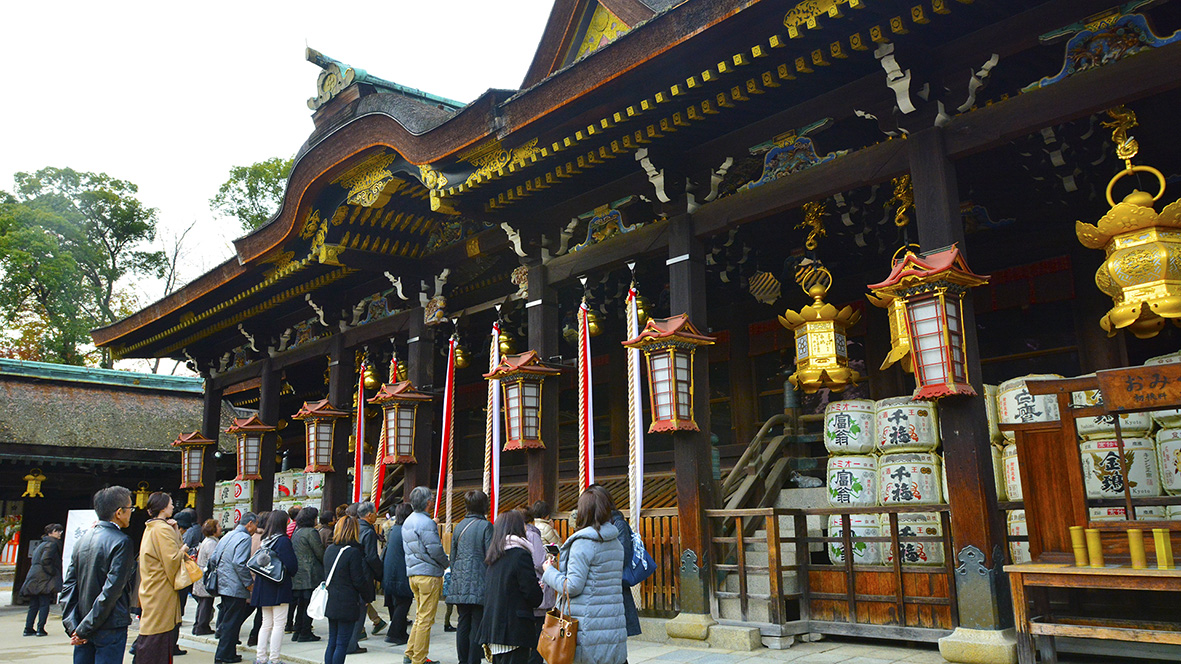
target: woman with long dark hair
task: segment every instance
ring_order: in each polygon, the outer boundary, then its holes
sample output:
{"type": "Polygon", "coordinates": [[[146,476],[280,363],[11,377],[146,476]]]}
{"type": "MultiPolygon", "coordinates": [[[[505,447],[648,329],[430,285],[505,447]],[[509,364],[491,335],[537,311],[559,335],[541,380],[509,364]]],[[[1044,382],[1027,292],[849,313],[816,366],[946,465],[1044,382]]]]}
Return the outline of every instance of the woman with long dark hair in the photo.
{"type": "Polygon", "coordinates": [[[170,664],[176,646],[181,616],[179,598],[174,582],[184,563],[185,550],[180,533],[172,517],[174,506],[170,495],[163,492],[155,492],[149,496],[147,503],[148,517],[140,547],[139,562],[139,601],[142,612],[138,639],[135,646],[137,663],[142,664],[170,664]]]}
{"type": "Polygon", "coordinates": [[[579,622],[574,664],[623,664],[627,658],[627,636],[625,610],[622,595],[623,547],[618,540],[619,532],[611,522],[610,502],[601,492],[588,488],[582,492],[577,505],[576,530],[560,548],[560,568],[548,559],[544,564],[543,582],[556,591],[559,597],[568,592],[570,600],[569,614],[579,622]]]}
{"type": "Polygon", "coordinates": [[[292,576],[298,572],[298,562],[291,542],[286,533],[289,519],[287,512],[279,509],[268,513],[260,546],[269,548],[283,565],[282,580],[277,582],[256,573],[250,603],[258,608],[262,618],[257,647],[256,664],[279,664],[286,617],[293,598],[292,589],[292,576]]]}
{"type": "Polygon", "coordinates": [[[531,646],[536,645],[537,637],[532,611],[541,603],[543,595],[536,576],[531,546],[526,537],[525,521],[520,511],[513,510],[500,515],[493,527],[492,539],[485,558],[487,570],[483,617],[477,632],[477,642],[483,645],[494,664],[526,664],[529,660],[531,646]]]}
{"type": "Polygon", "coordinates": [[[362,616],[362,607],[375,598],[375,587],[364,561],[364,552],[358,540],[359,535],[358,518],[346,515],[338,518],[335,525],[333,542],[325,552],[324,567],[326,571],[328,596],[325,613],[329,623],[329,632],[324,660],[325,664],[343,664],[357,622],[362,616]]]}
{"type": "Polygon", "coordinates": [[[63,582],[62,571],[62,538],[64,534],[64,527],[58,523],[51,523],[44,528],[44,535],[33,551],[31,566],[25,581],[20,590],[20,594],[29,599],[29,603],[24,636],[48,636],[45,627],[50,606],[61,591],[63,582]],[[36,619],[36,631],[33,627],[36,619]]]}
{"type": "MultiPolygon", "coordinates": [[[[204,584],[204,578],[196,581],[193,586],[193,594],[197,599],[197,610],[192,634],[197,635],[207,635],[215,633],[211,625],[213,611],[214,595],[207,590],[204,584]]],[[[204,538],[197,547],[196,562],[199,568],[204,570],[215,550],[222,534],[222,528],[220,522],[215,519],[208,519],[201,526],[204,538]]]]}
{"type": "Polygon", "coordinates": [[[308,604],[313,591],[324,579],[322,562],[325,549],[315,527],[319,513],[318,508],[310,506],[300,509],[295,520],[296,527],[291,538],[298,563],[298,571],[293,575],[292,584],[295,606],[293,626],[294,630],[293,642],[311,642],[321,640],[312,631],[312,621],[307,614],[308,604]]]}

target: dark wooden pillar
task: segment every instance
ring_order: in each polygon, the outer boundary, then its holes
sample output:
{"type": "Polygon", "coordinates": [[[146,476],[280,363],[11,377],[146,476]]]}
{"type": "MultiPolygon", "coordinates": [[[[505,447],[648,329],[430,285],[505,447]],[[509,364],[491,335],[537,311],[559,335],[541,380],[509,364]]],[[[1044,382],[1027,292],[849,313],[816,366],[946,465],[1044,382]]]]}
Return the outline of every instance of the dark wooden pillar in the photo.
{"type": "Polygon", "coordinates": [[[734,435],[733,443],[746,445],[750,443],[760,426],[758,408],[758,400],[750,354],[749,316],[742,316],[730,329],[729,356],[730,401],[732,424],[734,435]]]}
{"type": "MultiPolygon", "coordinates": [[[[696,432],[682,431],[673,434],[679,531],[682,551],[680,557],[680,608],[682,614],[709,614],[707,567],[706,557],[709,550],[709,532],[703,511],[714,506],[714,488],[710,439],[710,426],[708,352],[708,347],[698,350],[693,364],[694,396],[694,418],[700,430],[696,432]]],[[[684,214],[669,220],[669,245],[670,315],[686,313],[693,324],[703,332],[707,332],[705,267],[703,245],[694,235],[691,215],[684,214]]]]}
{"type": "MultiPolygon", "coordinates": [[[[954,396],[939,400],[939,416],[951,510],[951,533],[960,569],[956,575],[960,626],[972,629],[1001,629],[1012,625],[1011,608],[1006,590],[1008,583],[1000,569],[1003,562],[1004,526],[997,504],[984,402],[982,396],[968,397],[954,396]]],[[[919,241],[924,252],[957,243],[971,265],[965,246],[955,165],[947,156],[941,128],[929,128],[909,135],[907,143],[914,194],[919,241]]],[[[966,296],[963,302],[963,321],[967,373],[977,395],[983,395],[978,339],[972,297],[966,296]]]]}
{"type": "MultiPolygon", "coordinates": [[[[204,447],[201,481],[203,486],[197,491],[196,509],[201,522],[213,517],[217,476],[217,454],[219,447],[217,443],[204,447]]],[[[221,414],[222,390],[211,386],[210,381],[206,380],[204,394],[201,435],[213,441],[218,441],[221,433],[221,414]]]]}
{"type": "MultiPolygon", "coordinates": [[[[259,464],[261,479],[255,482],[252,503],[255,512],[272,510],[273,498],[278,432],[267,432],[262,438],[259,464]]],[[[259,419],[267,425],[276,426],[279,420],[279,405],[281,385],[281,373],[272,368],[270,359],[264,361],[260,384],[259,419]]]]}
{"type": "MultiPolygon", "coordinates": [[[[436,487],[431,476],[434,432],[433,427],[435,412],[441,408],[441,403],[434,403],[417,408],[414,444],[413,451],[417,463],[405,465],[404,496],[408,501],[410,492],[417,486],[436,487]]],[[[418,390],[427,386],[440,387],[434,385],[435,333],[434,328],[424,324],[424,311],[420,309],[413,313],[409,329],[408,358],[408,378],[418,390]]]]}
{"type": "MultiPolygon", "coordinates": [[[[557,379],[548,379],[543,388],[542,401],[541,439],[547,445],[544,449],[526,451],[530,505],[537,500],[545,500],[553,510],[558,510],[558,497],[559,423],[558,418],[560,385],[557,379]]],[[[528,282],[529,296],[526,304],[528,319],[528,337],[529,349],[534,350],[542,360],[546,361],[559,354],[559,324],[557,292],[549,283],[547,269],[537,262],[529,266],[528,282]]]]}
{"type": "MultiPolygon", "coordinates": [[[[351,417],[340,420],[334,429],[331,458],[333,472],[326,473],[320,510],[334,510],[336,506],[351,502],[351,484],[347,469],[353,465],[353,455],[349,450],[349,442],[353,421],[351,417]]],[[[329,353],[329,403],[337,409],[352,411],[352,399],[356,378],[353,354],[345,346],[343,336],[337,335],[332,340],[329,353]]]]}

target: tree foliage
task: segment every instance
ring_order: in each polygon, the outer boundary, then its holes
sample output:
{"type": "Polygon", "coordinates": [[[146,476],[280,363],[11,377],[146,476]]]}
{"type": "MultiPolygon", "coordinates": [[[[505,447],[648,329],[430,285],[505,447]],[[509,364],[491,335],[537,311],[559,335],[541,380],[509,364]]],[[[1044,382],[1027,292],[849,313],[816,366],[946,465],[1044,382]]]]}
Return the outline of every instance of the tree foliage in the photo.
{"type": "MultiPolygon", "coordinates": [[[[158,212],[139,201],[135,184],[100,173],[78,172],[68,168],[46,168],[31,174],[17,173],[15,195],[0,194],[0,314],[17,333],[8,335],[0,347],[0,353],[61,363],[82,364],[88,361],[89,329],[107,325],[128,314],[133,306],[119,281],[130,274],[162,276],[167,264],[164,252],[144,250],[155,238],[158,212]]],[[[110,367],[113,362],[108,351],[100,351],[102,366],[110,367]]]]}
{"type": "Polygon", "coordinates": [[[229,178],[210,201],[210,208],[216,215],[237,218],[244,231],[250,232],[266,224],[280,207],[287,179],[293,166],[293,160],[276,157],[247,166],[236,166],[231,169],[229,178]]]}

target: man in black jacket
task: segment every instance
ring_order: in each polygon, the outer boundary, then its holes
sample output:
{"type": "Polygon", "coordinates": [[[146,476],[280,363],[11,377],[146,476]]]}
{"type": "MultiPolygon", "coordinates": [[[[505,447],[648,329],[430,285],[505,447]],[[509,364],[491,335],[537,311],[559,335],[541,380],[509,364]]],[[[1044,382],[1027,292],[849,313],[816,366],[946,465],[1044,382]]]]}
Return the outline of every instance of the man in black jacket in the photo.
{"type": "MultiPolygon", "coordinates": [[[[371,575],[372,581],[377,582],[382,580],[384,569],[382,558],[378,554],[378,536],[373,525],[376,520],[377,512],[374,502],[366,501],[356,504],[356,511],[359,522],[359,542],[364,552],[364,560],[366,572],[371,575]]],[[[360,648],[358,644],[364,633],[364,623],[366,615],[371,610],[367,604],[362,608],[347,654],[368,652],[366,648],[360,648]]],[[[388,623],[378,618],[373,628],[373,634],[378,634],[388,623]]]]}
{"type": "Polygon", "coordinates": [[[99,491],[94,495],[93,506],[100,521],[94,528],[82,534],[73,549],[69,570],[63,584],[62,596],[63,624],[74,648],[74,664],[118,664],[123,661],[127,640],[127,629],[130,623],[130,583],[136,568],[134,549],[129,537],[120,530],[129,526],[132,510],[131,492],[123,486],[114,486],[99,491]]]}

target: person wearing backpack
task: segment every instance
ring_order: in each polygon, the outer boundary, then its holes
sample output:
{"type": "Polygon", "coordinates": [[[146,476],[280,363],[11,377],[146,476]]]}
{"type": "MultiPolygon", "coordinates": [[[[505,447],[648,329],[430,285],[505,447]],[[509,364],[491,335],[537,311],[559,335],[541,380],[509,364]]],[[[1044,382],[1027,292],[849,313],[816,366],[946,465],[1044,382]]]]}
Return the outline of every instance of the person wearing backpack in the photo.
{"type": "Polygon", "coordinates": [[[298,563],[293,546],[286,533],[289,517],[285,511],[275,510],[268,514],[259,551],[268,550],[270,557],[280,560],[281,578],[277,581],[260,573],[256,574],[250,602],[262,614],[262,623],[259,634],[255,664],[279,664],[286,619],[293,597],[292,588],[292,578],[298,571],[298,563]]]}
{"type": "Polygon", "coordinates": [[[357,621],[362,619],[364,605],[375,599],[375,587],[365,561],[364,551],[358,540],[358,521],[356,517],[344,516],[337,519],[332,543],[325,552],[324,567],[328,572],[326,586],[328,597],[323,612],[329,623],[329,632],[324,658],[325,664],[343,664],[349,648],[349,643],[356,628],[357,621]]]}
{"type": "Polygon", "coordinates": [[[493,527],[487,519],[491,499],[482,491],[474,490],[465,494],[466,516],[456,527],[456,536],[452,539],[450,556],[452,576],[446,597],[447,602],[456,606],[458,617],[456,640],[457,655],[459,664],[480,664],[483,658],[477,635],[482,618],[487,570],[486,559],[488,548],[492,540],[493,527]]]}

